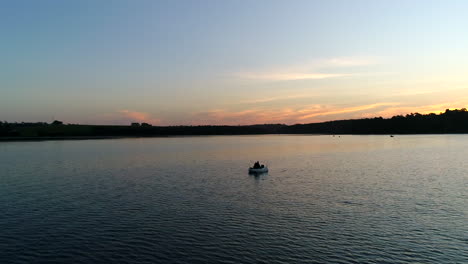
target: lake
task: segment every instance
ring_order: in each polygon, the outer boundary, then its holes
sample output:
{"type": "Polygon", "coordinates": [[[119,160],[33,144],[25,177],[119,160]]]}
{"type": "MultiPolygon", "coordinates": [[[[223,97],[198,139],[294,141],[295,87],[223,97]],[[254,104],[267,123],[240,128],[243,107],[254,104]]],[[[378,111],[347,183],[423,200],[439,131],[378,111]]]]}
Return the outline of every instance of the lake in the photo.
{"type": "Polygon", "coordinates": [[[425,135],[365,136],[266,135],[262,136],[220,136],[29,142],[0,142],[0,263],[468,263],[468,135],[425,135]],[[256,176],[247,174],[247,170],[257,159],[269,167],[270,173],[256,176]]]}

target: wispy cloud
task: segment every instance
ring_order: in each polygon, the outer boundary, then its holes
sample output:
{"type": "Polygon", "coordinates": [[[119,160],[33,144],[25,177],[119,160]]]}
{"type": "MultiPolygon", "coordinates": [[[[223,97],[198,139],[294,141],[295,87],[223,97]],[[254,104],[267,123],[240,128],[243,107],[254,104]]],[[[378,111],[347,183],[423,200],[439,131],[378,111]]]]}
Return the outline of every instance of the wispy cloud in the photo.
{"type": "Polygon", "coordinates": [[[380,103],[365,105],[356,106],[352,107],[340,108],[331,109],[326,111],[321,111],[304,115],[299,117],[300,120],[309,119],[317,116],[332,115],[342,114],[349,113],[357,112],[367,110],[374,109],[380,107],[387,106],[396,105],[399,103],[395,103],[387,102],[385,103],[380,103]]]}
{"type": "Polygon", "coordinates": [[[255,73],[245,73],[238,75],[244,78],[249,79],[264,80],[279,81],[294,80],[317,79],[324,79],[341,77],[353,75],[352,74],[348,74],[314,73],[299,73],[301,72],[283,73],[279,72],[275,73],[255,73]]]}
{"type": "Polygon", "coordinates": [[[314,95],[306,94],[294,94],[296,95],[291,95],[277,96],[265,98],[252,99],[243,101],[234,104],[257,104],[270,102],[284,100],[294,99],[307,98],[311,98],[315,97],[314,95]]]}
{"type": "Polygon", "coordinates": [[[446,102],[434,104],[426,105],[402,105],[394,107],[389,107],[383,110],[376,113],[375,114],[379,116],[387,117],[391,117],[397,115],[403,115],[411,113],[415,113],[417,112],[421,114],[436,113],[443,112],[447,109],[453,109],[457,108],[459,109],[463,108],[467,108],[468,104],[468,97],[464,97],[457,100],[446,102]]]}
{"type": "MultiPolygon", "coordinates": [[[[463,108],[468,106],[468,97],[463,97],[458,100],[427,105],[411,105],[402,103],[386,102],[349,106],[326,104],[316,104],[299,106],[272,108],[257,106],[241,110],[225,109],[215,109],[192,113],[187,113],[179,119],[180,125],[242,125],[272,123],[294,124],[299,123],[310,123],[344,119],[365,118],[369,118],[381,116],[386,118],[398,115],[418,112],[422,114],[443,112],[446,109],[463,108]]],[[[102,124],[120,124],[127,125],[133,122],[144,122],[156,125],[169,125],[174,123],[163,122],[161,119],[155,118],[150,113],[128,110],[121,110],[108,114],[99,116],[93,123],[102,124]]]]}
{"type": "Polygon", "coordinates": [[[279,81],[302,80],[312,80],[336,78],[352,76],[362,73],[351,72],[343,73],[326,72],[334,69],[343,68],[347,68],[349,69],[353,67],[371,65],[377,63],[377,59],[373,57],[344,57],[342,58],[333,58],[313,61],[299,65],[288,65],[267,70],[256,70],[244,71],[234,74],[234,76],[245,79],[258,80],[279,81]]]}
{"type": "Polygon", "coordinates": [[[343,107],[332,105],[321,105],[319,104],[293,108],[289,107],[277,109],[256,108],[238,111],[232,111],[225,109],[220,109],[196,113],[192,115],[192,121],[197,124],[225,124],[229,125],[248,124],[273,123],[284,123],[288,124],[317,122],[338,119],[344,119],[361,117],[363,111],[372,109],[374,113],[386,107],[398,105],[396,103],[386,102],[373,104],[356,106],[350,107],[343,107]]]}
{"type": "Polygon", "coordinates": [[[325,60],[321,62],[321,67],[331,66],[338,67],[347,67],[362,66],[378,64],[382,59],[381,58],[373,57],[338,57],[336,58],[332,58],[325,60]]]}
{"type": "Polygon", "coordinates": [[[231,125],[245,125],[250,124],[273,123],[282,123],[288,119],[289,115],[293,113],[292,109],[289,110],[285,109],[278,110],[258,109],[252,109],[237,111],[232,111],[224,109],[217,109],[215,110],[205,111],[192,114],[191,119],[192,124],[208,124],[231,125]]]}

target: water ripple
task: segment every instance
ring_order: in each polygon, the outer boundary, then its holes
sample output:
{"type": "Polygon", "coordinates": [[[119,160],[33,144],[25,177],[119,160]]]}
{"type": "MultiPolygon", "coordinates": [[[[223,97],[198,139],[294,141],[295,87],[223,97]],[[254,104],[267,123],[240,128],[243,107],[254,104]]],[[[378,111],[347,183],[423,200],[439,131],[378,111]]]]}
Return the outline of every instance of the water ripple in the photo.
{"type": "Polygon", "coordinates": [[[463,160],[467,153],[468,141],[466,136],[439,138],[435,136],[408,138],[408,144],[403,144],[405,137],[401,135],[399,145],[381,136],[368,141],[369,137],[345,137],[340,142],[341,146],[327,149],[329,137],[226,137],[92,141],[5,143],[0,150],[2,169],[0,176],[0,263],[345,263],[468,263],[467,241],[467,182],[468,168],[463,160]],[[259,154],[269,159],[270,173],[257,178],[245,173],[245,160],[255,160],[259,154]],[[453,140],[450,152],[442,143],[453,140]],[[421,146],[431,155],[420,154],[421,146]],[[283,151],[271,151],[274,147],[283,151]],[[251,146],[256,146],[254,155],[251,146]]]}

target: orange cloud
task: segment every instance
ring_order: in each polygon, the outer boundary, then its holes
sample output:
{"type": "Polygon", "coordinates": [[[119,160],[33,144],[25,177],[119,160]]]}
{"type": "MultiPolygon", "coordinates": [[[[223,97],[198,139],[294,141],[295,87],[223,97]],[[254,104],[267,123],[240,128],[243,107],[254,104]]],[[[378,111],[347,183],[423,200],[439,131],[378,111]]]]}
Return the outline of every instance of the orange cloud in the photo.
{"type": "Polygon", "coordinates": [[[422,114],[437,113],[443,112],[447,109],[453,109],[457,108],[459,109],[463,108],[467,108],[468,104],[468,98],[463,98],[460,100],[437,104],[418,106],[409,106],[391,107],[379,112],[375,113],[376,115],[384,117],[390,117],[398,115],[405,115],[411,113],[418,113],[422,114]]]}
{"type": "Polygon", "coordinates": [[[324,121],[336,119],[346,119],[360,117],[356,114],[352,114],[369,109],[375,109],[387,106],[396,105],[393,103],[378,103],[375,104],[343,108],[337,106],[327,105],[311,105],[303,107],[274,109],[257,108],[238,111],[231,111],[224,109],[220,109],[196,113],[192,115],[192,124],[220,124],[227,125],[277,123],[293,124],[296,123],[307,123],[324,121]],[[332,118],[329,116],[336,116],[336,118],[332,118]]]}
{"type": "MultiPolygon", "coordinates": [[[[445,109],[462,108],[467,107],[468,103],[468,97],[456,101],[427,105],[417,106],[391,102],[382,102],[371,104],[344,107],[337,105],[329,105],[319,104],[278,108],[272,108],[257,106],[250,108],[241,110],[223,109],[216,109],[200,112],[185,114],[182,118],[177,121],[180,125],[243,125],[275,123],[291,124],[302,123],[312,123],[344,119],[369,118],[381,116],[386,118],[398,115],[403,115],[418,112],[422,114],[443,112],[445,109]]],[[[132,122],[144,122],[156,125],[174,124],[174,121],[161,123],[161,119],[157,119],[153,117],[148,113],[128,110],[121,110],[101,117],[98,123],[102,124],[103,119],[105,123],[112,124],[128,124],[132,122]]]]}
{"type": "Polygon", "coordinates": [[[203,112],[196,113],[192,115],[191,124],[198,125],[208,124],[229,125],[244,125],[253,124],[276,123],[292,124],[299,123],[310,123],[344,119],[383,117],[391,117],[395,115],[418,112],[422,114],[443,112],[448,108],[453,109],[453,107],[462,108],[468,106],[468,98],[457,102],[450,102],[438,104],[421,106],[407,106],[392,102],[386,102],[348,107],[342,107],[334,105],[310,105],[302,107],[274,109],[258,108],[235,111],[224,109],[219,109],[203,112]]]}
{"type": "Polygon", "coordinates": [[[327,115],[334,115],[348,113],[357,112],[371,109],[384,106],[394,105],[397,103],[375,103],[377,104],[364,105],[352,107],[337,109],[333,109],[326,111],[317,112],[304,115],[298,118],[301,120],[305,119],[309,119],[313,117],[327,115]]]}

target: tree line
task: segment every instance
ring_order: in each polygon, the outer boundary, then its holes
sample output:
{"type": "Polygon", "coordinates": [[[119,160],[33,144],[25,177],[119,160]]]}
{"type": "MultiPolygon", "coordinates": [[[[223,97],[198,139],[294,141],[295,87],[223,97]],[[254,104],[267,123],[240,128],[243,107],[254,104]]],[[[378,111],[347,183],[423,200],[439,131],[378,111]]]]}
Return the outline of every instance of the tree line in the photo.
{"type": "Polygon", "coordinates": [[[58,137],[81,136],[85,137],[92,136],[160,136],[183,135],[237,135],[260,134],[416,134],[433,133],[437,134],[444,133],[468,133],[468,112],[466,108],[451,110],[447,110],[438,114],[428,114],[412,113],[405,115],[399,115],[388,118],[377,117],[360,119],[340,120],[317,123],[289,125],[279,124],[268,124],[237,126],[212,125],[208,126],[155,126],[145,123],[141,124],[135,123],[125,126],[84,125],[70,124],[65,124],[61,121],[56,120],[50,124],[45,122],[29,123],[16,123],[0,122],[0,137],[58,137]]]}

